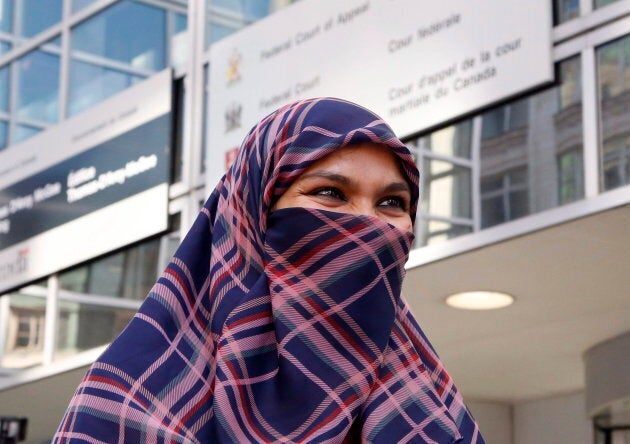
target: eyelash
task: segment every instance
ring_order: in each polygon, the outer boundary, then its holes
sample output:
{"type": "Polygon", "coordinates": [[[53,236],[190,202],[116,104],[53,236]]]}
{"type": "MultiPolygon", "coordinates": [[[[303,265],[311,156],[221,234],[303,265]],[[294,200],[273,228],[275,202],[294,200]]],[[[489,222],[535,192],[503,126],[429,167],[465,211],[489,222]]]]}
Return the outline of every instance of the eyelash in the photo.
{"type": "Polygon", "coordinates": [[[345,201],[347,200],[346,196],[338,188],[332,187],[323,187],[314,190],[309,194],[317,196],[321,196],[329,198],[332,198],[345,201]]]}
{"type": "MultiPolygon", "coordinates": [[[[316,196],[322,196],[328,198],[340,200],[345,202],[347,199],[343,192],[337,188],[333,187],[323,187],[313,190],[310,194],[316,196]]],[[[404,198],[397,196],[386,196],[379,202],[378,206],[394,207],[399,208],[404,211],[407,211],[407,204],[404,198]],[[395,203],[392,205],[384,205],[382,204],[387,201],[392,201],[395,203]]]]}

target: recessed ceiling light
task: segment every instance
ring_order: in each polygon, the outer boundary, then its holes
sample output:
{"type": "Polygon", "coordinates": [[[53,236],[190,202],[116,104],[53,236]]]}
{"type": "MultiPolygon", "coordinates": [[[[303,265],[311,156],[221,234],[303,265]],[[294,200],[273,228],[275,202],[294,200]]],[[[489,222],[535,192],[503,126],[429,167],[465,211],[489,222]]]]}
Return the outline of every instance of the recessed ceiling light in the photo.
{"type": "Polygon", "coordinates": [[[514,301],[514,297],[506,293],[485,291],[473,291],[454,294],[446,298],[447,305],[460,309],[477,310],[488,310],[502,308],[511,305],[514,301]]]}

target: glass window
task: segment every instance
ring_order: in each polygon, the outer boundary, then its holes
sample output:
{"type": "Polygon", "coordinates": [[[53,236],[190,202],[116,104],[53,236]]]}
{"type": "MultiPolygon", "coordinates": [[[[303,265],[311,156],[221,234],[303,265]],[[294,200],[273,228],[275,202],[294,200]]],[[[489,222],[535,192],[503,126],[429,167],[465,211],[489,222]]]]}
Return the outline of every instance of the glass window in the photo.
{"type": "Polygon", "coordinates": [[[5,54],[10,51],[13,47],[13,45],[9,42],[1,41],[0,39],[0,56],[5,54]]]}
{"type": "Polygon", "coordinates": [[[94,3],[97,0],[72,0],[72,11],[73,13],[78,11],[89,5],[94,3]]]}
{"type": "Polygon", "coordinates": [[[40,0],[22,0],[22,9],[21,13],[22,21],[22,26],[21,33],[23,36],[30,37],[35,35],[57,23],[61,20],[62,12],[62,0],[46,0],[45,7],[40,0]]]}
{"type": "Polygon", "coordinates": [[[481,226],[485,228],[519,218],[529,213],[529,200],[527,168],[518,168],[494,177],[482,178],[480,186],[482,203],[481,226]]]}
{"type": "Polygon", "coordinates": [[[599,92],[599,103],[601,123],[601,144],[600,155],[602,164],[600,181],[603,190],[609,190],[630,183],[629,153],[630,149],[630,115],[628,111],[630,107],[630,35],[607,44],[597,49],[599,92]]]}
{"type": "Polygon", "coordinates": [[[557,66],[557,86],[488,111],[482,115],[482,134],[480,150],[481,222],[483,228],[564,204],[582,198],[584,194],[582,163],[583,148],[581,82],[580,59],[576,57],[562,62],[557,66]]]}
{"type": "Polygon", "coordinates": [[[0,68],[0,110],[6,112],[8,111],[9,93],[9,65],[5,65],[4,67],[0,68]]]}
{"type": "Polygon", "coordinates": [[[59,48],[61,48],[61,35],[59,35],[47,41],[44,45],[50,45],[59,48]]]}
{"type": "Polygon", "coordinates": [[[616,188],[630,183],[630,131],[626,134],[614,138],[610,138],[604,142],[602,153],[602,174],[603,188],[607,190],[616,188]]]}
{"type": "Polygon", "coordinates": [[[0,304],[0,330],[0,336],[3,340],[4,349],[0,351],[0,368],[25,368],[42,363],[45,327],[46,283],[26,287],[17,292],[4,295],[0,304]]]}
{"type": "Polygon", "coordinates": [[[512,131],[516,129],[525,127],[528,123],[528,103],[527,99],[523,99],[498,108],[493,109],[483,114],[484,125],[482,129],[482,138],[492,138],[512,131]]]}
{"type": "Polygon", "coordinates": [[[42,129],[34,126],[18,124],[12,134],[11,143],[13,144],[18,143],[27,139],[42,131],[42,129]]]}
{"type": "Polygon", "coordinates": [[[58,120],[59,69],[59,57],[36,49],[18,60],[19,87],[17,101],[17,116],[24,119],[37,120],[54,123],[58,120]]]}
{"type": "Polygon", "coordinates": [[[206,36],[205,40],[207,48],[212,43],[255,21],[260,19],[298,0],[210,0],[206,20],[206,36]]]}
{"type": "Polygon", "coordinates": [[[88,263],[63,272],[59,274],[60,297],[59,326],[57,341],[57,357],[63,357],[108,343],[115,338],[129,322],[136,311],[135,304],[139,305],[151,289],[158,275],[170,260],[179,243],[179,231],[181,216],[177,214],[169,217],[169,227],[174,231],[159,238],[151,239],[88,263]]]}
{"type": "Polygon", "coordinates": [[[72,59],[70,69],[68,115],[72,116],[116,94],[143,79],[143,77],[108,68],[78,61],[72,59]]]}
{"type": "Polygon", "coordinates": [[[171,156],[171,183],[176,183],[182,180],[183,174],[183,155],[184,133],[184,116],[185,86],[184,78],[179,78],[174,81],[173,94],[173,101],[174,107],[172,116],[173,120],[173,140],[171,156]]]}
{"type": "Polygon", "coordinates": [[[580,105],[582,100],[581,93],[582,90],[581,85],[581,70],[579,57],[574,57],[574,58],[566,60],[558,65],[558,77],[560,82],[558,88],[560,109],[565,109],[575,105],[580,105]]]}
{"type": "Polygon", "coordinates": [[[1,0],[0,5],[0,31],[7,33],[13,33],[13,8],[14,0],[1,0]]]}
{"type": "Polygon", "coordinates": [[[160,247],[160,239],[153,239],[113,254],[109,255],[85,265],[59,274],[60,288],[78,293],[88,294],[98,296],[105,296],[128,299],[143,300],[155,282],[157,275],[160,247]]]}
{"type": "Polygon", "coordinates": [[[434,220],[429,219],[429,220],[424,221],[424,229],[422,246],[435,244],[466,234],[472,233],[472,226],[461,225],[446,221],[434,220]]]}
{"type": "Polygon", "coordinates": [[[565,22],[574,18],[578,17],[580,12],[579,5],[579,0],[554,0],[553,4],[554,8],[554,23],[557,25],[565,22]]]}
{"type": "Polygon", "coordinates": [[[430,159],[425,159],[423,171],[423,198],[422,211],[433,216],[472,218],[471,203],[471,177],[470,168],[459,166],[447,161],[430,159]]]}
{"type": "Polygon", "coordinates": [[[159,70],[165,67],[166,12],[162,9],[142,3],[126,0],[114,4],[102,12],[76,26],[72,31],[71,48],[75,50],[125,63],[137,68],[152,70],[159,70]]]}
{"type": "Polygon", "coordinates": [[[465,121],[434,132],[427,136],[423,137],[426,148],[437,154],[445,156],[466,158],[470,160],[471,152],[472,128],[472,120],[465,121]]]}
{"type": "MultiPolygon", "coordinates": [[[[63,358],[73,354],[109,343],[117,336],[130,321],[137,310],[126,309],[72,302],[61,300],[59,306],[58,331],[56,353],[56,358],[63,358]]],[[[63,297],[63,291],[60,296],[63,297]]]]}
{"type": "Polygon", "coordinates": [[[171,61],[171,65],[175,68],[185,68],[189,55],[189,47],[187,37],[187,18],[185,14],[174,13],[174,31],[171,37],[171,49],[170,47],[171,55],[170,59],[171,61]]]}
{"type": "Polygon", "coordinates": [[[0,121],[0,151],[6,148],[8,144],[7,135],[8,137],[8,122],[4,121],[0,121]]]}
{"type": "Polygon", "coordinates": [[[237,14],[246,18],[259,19],[266,16],[270,11],[270,0],[212,0],[211,3],[215,7],[227,9],[237,14]]]}
{"type": "Polygon", "coordinates": [[[206,26],[206,47],[213,43],[226,37],[240,29],[240,26],[228,26],[228,25],[216,22],[211,22],[209,21],[206,26]]]}
{"type": "Polygon", "coordinates": [[[582,153],[578,150],[571,150],[559,155],[558,164],[559,171],[558,192],[560,205],[565,204],[579,199],[583,197],[583,191],[584,187],[583,178],[583,158],[582,153]]]}
{"type": "Polygon", "coordinates": [[[595,0],[594,2],[594,6],[595,8],[599,8],[615,2],[619,0],[595,0]]]}
{"type": "Polygon", "coordinates": [[[4,41],[0,41],[0,55],[3,55],[7,53],[12,49],[12,45],[10,42],[4,41]]]}

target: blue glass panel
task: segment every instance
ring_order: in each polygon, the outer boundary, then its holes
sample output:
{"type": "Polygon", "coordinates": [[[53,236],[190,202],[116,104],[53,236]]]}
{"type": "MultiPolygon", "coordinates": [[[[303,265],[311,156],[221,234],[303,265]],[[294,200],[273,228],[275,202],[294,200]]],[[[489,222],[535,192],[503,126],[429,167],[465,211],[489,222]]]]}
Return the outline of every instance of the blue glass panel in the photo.
{"type": "Polygon", "coordinates": [[[170,58],[170,65],[176,69],[184,68],[189,58],[189,41],[187,37],[187,17],[183,14],[175,13],[174,16],[173,33],[171,36],[171,42],[170,49],[171,53],[170,58]]]}
{"type": "Polygon", "coordinates": [[[77,61],[72,61],[70,71],[70,85],[68,109],[69,116],[74,115],[110,97],[134,84],[143,78],[130,74],[107,68],[77,61]]]}
{"type": "Polygon", "coordinates": [[[73,0],[72,3],[72,11],[73,13],[95,2],[97,0],[73,0]]]}
{"type": "Polygon", "coordinates": [[[8,122],[4,121],[0,121],[0,150],[2,150],[6,148],[7,144],[7,142],[8,122]]]}
{"type": "Polygon", "coordinates": [[[13,19],[12,21],[13,13],[13,0],[2,0],[0,4],[0,31],[8,33],[13,33],[13,19]]]}
{"type": "Polygon", "coordinates": [[[222,25],[217,23],[207,22],[206,25],[206,47],[215,42],[223,38],[228,36],[238,30],[238,28],[234,28],[222,25]]]}
{"type": "Polygon", "coordinates": [[[211,5],[223,8],[228,9],[246,18],[253,19],[258,19],[264,17],[269,14],[270,10],[269,0],[213,0],[211,5]]]}
{"type": "Polygon", "coordinates": [[[4,41],[0,41],[0,55],[3,55],[9,52],[12,48],[12,44],[9,42],[4,41]]]}
{"type": "Polygon", "coordinates": [[[599,8],[615,2],[620,0],[595,0],[594,8],[599,8]]]}
{"type": "Polygon", "coordinates": [[[128,1],[123,1],[113,5],[97,15],[76,26],[72,31],[72,49],[122,62],[138,68],[153,70],[159,70],[165,67],[166,12],[162,9],[144,4],[128,1]]]}
{"type": "Polygon", "coordinates": [[[14,144],[25,140],[29,138],[42,131],[42,129],[35,127],[27,125],[18,125],[13,133],[11,143],[14,144]]]}
{"type": "Polygon", "coordinates": [[[600,164],[600,184],[604,191],[630,184],[630,115],[628,111],[630,107],[630,33],[628,35],[597,48],[599,95],[599,109],[601,121],[600,164]]]}
{"type": "Polygon", "coordinates": [[[579,16],[580,10],[579,4],[579,0],[554,0],[553,4],[554,8],[554,24],[560,24],[579,16]]]}
{"type": "Polygon", "coordinates": [[[17,101],[17,117],[50,122],[56,122],[58,118],[59,71],[59,57],[36,49],[18,60],[19,87],[17,101]]]}
{"type": "Polygon", "coordinates": [[[0,69],[0,110],[4,111],[8,111],[9,93],[9,67],[10,66],[6,65],[0,69]]]}
{"type": "Polygon", "coordinates": [[[41,0],[22,0],[23,9],[21,14],[22,18],[22,35],[28,37],[33,36],[55,24],[61,20],[62,12],[62,0],[46,0],[44,7],[41,0]]]}
{"type": "Polygon", "coordinates": [[[61,35],[51,39],[44,44],[55,46],[60,48],[61,46],[61,35]]]}
{"type": "Polygon", "coordinates": [[[174,18],[174,33],[176,34],[186,30],[187,28],[187,16],[183,14],[177,13],[176,13],[174,18]]]}

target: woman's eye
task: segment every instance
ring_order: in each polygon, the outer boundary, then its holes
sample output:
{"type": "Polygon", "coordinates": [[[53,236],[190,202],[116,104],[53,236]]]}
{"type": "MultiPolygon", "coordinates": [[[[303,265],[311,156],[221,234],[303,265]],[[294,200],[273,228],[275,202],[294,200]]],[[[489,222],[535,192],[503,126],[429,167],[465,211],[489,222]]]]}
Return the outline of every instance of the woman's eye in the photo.
{"type": "Polygon", "coordinates": [[[406,204],[405,200],[401,197],[393,196],[385,198],[379,202],[379,206],[384,207],[390,207],[399,208],[406,211],[406,204]]]}
{"type": "Polygon", "coordinates": [[[320,188],[315,190],[311,193],[312,195],[325,197],[338,200],[346,200],[345,196],[339,189],[332,187],[326,187],[324,188],[320,188]]]}

